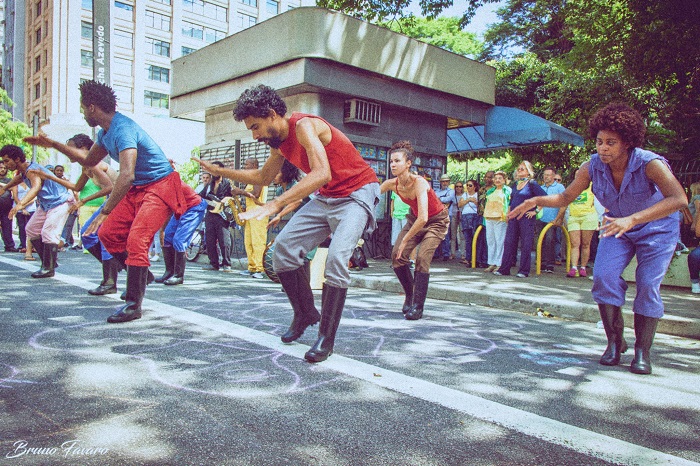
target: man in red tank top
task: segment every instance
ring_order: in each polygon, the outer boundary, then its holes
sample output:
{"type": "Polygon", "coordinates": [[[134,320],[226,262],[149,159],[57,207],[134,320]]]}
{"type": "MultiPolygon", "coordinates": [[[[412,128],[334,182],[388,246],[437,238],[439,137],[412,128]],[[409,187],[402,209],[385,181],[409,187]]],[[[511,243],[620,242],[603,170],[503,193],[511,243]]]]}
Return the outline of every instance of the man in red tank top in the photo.
{"type": "Polygon", "coordinates": [[[307,175],[290,189],[254,211],[241,214],[242,219],[280,217],[294,210],[299,201],[318,191],[318,195],[297,211],[275,240],[273,267],[289,298],[294,312],[293,320],[289,329],[281,338],[283,342],[291,342],[301,337],[306,328],[320,321],[318,340],[304,356],[309,362],[321,362],[332,354],[336,333],[343,309],[350,280],[347,262],[364,231],[371,232],[376,226],[374,211],[379,198],[379,182],[374,172],[362,158],[350,140],[340,131],[318,116],[294,112],[288,116],[286,104],[272,88],[260,84],[243,92],[237,102],[234,114],[236,121],[243,121],[255,139],[271,147],[270,156],[261,168],[249,170],[234,170],[222,168],[195,158],[208,173],[248,184],[269,185],[280,171],[286,158],[307,175]],[[321,316],[317,311],[304,263],[306,254],[326,239],[332,235],[326,263],[321,316]]]}

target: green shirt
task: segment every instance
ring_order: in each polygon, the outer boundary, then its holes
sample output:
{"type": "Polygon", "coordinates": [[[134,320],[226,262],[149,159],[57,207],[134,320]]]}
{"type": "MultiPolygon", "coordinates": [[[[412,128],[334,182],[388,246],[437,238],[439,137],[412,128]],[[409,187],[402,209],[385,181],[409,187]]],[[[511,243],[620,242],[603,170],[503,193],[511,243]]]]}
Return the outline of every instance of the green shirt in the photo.
{"type": "Polygon", "coordinates": [[[392,191],[393,208],[392,217],[393,218],[401,220],[406,218],[406,216],[410,210],[410,206],[401,200],[401,199],[396,193],[392,191]]]}
{"type": "MultiPolygon", "coordinates": [[[[90,178],[80,192],[80,199],[83,199],[101,190],[101,188],[94,183],[90,178]]],[[[89,201],[84,204],[86,206],[100,206],[104,201],[105,197],[101,197],[96,199],[89,201]]]]}

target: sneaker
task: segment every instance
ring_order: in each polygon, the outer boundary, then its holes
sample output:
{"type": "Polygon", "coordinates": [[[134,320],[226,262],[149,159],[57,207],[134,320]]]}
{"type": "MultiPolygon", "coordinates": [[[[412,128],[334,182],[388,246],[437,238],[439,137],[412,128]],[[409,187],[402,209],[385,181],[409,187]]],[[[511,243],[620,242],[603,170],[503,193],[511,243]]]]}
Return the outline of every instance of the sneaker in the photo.
{"type": "Polygon", "coordinates": [[[264,277],[264,275],[260,272],[256,272],[252,274],[251,277],[255,279],[263,279],[264,277]]]}
{"type": "Polygon", "coordinates": [[[223,266],[221,270],[224,272],[231,273],[232,271],[232,270],[231,266],[225,265],[227,266],[223,266]]]}
{"type": "Polygon", "coordinates": [[[160,256],[157,254],[156,254],[151,257],[151,262],[156,262],[160,261],[160,256]]]}
{"type": "Polygon", "coordinates": [[[202,270],[213,271],[218,271],[220,267],[209,264],[209,265],[202,266],[202,270]]]}
{"type": "Polygon", "coordinates": [[[552,268],[545,268],[544,271],[544,273],[548,273],[550,274],[554,273],[554,269],[552,268]]]}
{"type": "Polygon", "coordinates": [[[252,276],[253,274],[254,273],[248,270],[244,270],[238,273],[243,276],[252,276]]]}
{"type": "Polygon", "coordinates": [[[518,273],[517,272],[516,277],[521,278],[526,278],[529,276],[523,273],[518,273]]]}
{"type": "Polygon", "coordinates": [[[566,277],[571,278],[579,277],[579,273],[576,267],[572,267],[568,273],[567,273],[566,277]]]}
{"type": "Polygon", "coordinates": [[[503,275],[497,270],[496,270],[492,272],[494,274],[492,275],[501,276],[503,275]]]}
{"type": "Polygon", "coordinates": [[[579,276],[581,277],[585,277],[587,276],[587,272],[585,267],[580,267],[579,270],[579,276]]]}
{"type": "Polygon", "coordinates": [[[695,294],[700,294],[700,283],[691,283],[691,292],[695,294]]]}

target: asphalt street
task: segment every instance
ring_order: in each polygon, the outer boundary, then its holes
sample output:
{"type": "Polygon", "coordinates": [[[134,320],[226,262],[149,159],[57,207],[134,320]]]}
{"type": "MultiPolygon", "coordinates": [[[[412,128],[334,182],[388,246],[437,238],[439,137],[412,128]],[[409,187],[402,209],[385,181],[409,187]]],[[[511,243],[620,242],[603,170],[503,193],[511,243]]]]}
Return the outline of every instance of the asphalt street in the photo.
{"type": "MultiPolygon", "coordinates": [[[[289,304],[278,283],[207,270],[189,262],[185,285],[172,287],[154,284],[148,287],[142,319],[124,324],[107,324],[105,319],[118,305],[118,295],[94,298],[85,292],[100,283],[100,267],[92,257],[78,252],[62,252],[56,278],[38,280],[28,277],[39,265],[22,261],[22,255],[0,254],[0,464],[133,465],[508,465],[698,464],[700,460],[700,346],[698,340],[658,334],[654,347],[652,376],[631,375],[627,367],[633,355],[628,351],[619,367],[603,367],[597,361],[606,344],[603,330],[590,323],[552,319],[486,307],[428,299],[424,319],[412,322],[402,319],[400,294],[351,287],[332,357],[324,363],[308,364],[302,354],[315,342],[317,327],[310,328],[298,342],[283,345],[279,338],[292,319],[289,304]]],[[[162,263],[155,263],[153,272],[162,273],[162,263]]]]}

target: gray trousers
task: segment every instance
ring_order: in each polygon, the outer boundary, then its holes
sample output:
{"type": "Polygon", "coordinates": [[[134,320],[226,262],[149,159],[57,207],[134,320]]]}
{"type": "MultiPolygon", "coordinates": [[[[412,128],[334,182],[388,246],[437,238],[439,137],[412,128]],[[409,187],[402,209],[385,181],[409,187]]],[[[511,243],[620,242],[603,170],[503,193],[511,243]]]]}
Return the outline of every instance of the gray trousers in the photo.
{"type": "Polygon", "coordinates": [[[273,256],[273,268],[276,273],[295,270],[303,265],[306,254],[321,243],[332,234],[332,239],[329,247],[325,270],[326,283],[331,286],[341,288],[348,288],[350,281],[348,263],[354,249],[365,230],[371,231],[376,225],[374,207],[379,197],[379,185],[374,182],[355,191],[350,197],[332,198],[317,196],[296,212],[276,238],[273,256]]]}

